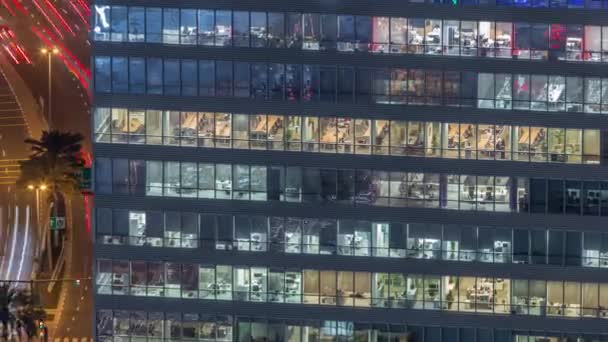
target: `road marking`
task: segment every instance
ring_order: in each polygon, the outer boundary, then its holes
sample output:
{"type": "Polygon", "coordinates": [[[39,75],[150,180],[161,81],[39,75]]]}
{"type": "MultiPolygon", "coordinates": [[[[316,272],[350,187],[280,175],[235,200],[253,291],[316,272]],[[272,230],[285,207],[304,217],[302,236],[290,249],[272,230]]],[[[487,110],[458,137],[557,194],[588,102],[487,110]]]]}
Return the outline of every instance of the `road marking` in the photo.
{"type": "Polygon", "coordinates": [[[75,317],[73,316],[71,320],[74,321],[75,321],[75,317]]]}
{"type": "Polygon", "coordinates": [[[15,214],[13,230],[13,238],[12,242],[11,253],[9,259],[8,267],[6,271],[4,279],[9,279],[10,274],[12,267],[13,260],[16,247],[17,234],[18,224],[19,212],[19,208],[17,205],[15,208],[15,214]]]}
{"type": "Polygon", "coordinates": [[[26,207],[26,219],[25,223],[26,225],[26,229],[24,237],[24,245],[22,248],[21,259],[19,265],[17,276],[16,280],[21,280],[21,276],[23,268],[24,261],[26,257],[25,255],[28,247],[28,243],[29,239],[28,237],[30,228],[29,226],[30,216],[30,209],[29,205],[27,206],[26,207]]]}
{"type": "Polygon", "coordinates": [[[77,313],[79,311],[80,309],[80,308],[78,305],[76,308],[77,313]]]}
{"type": "Polygon", "coordinates": [[[80,300],[82,300],[80,301],[84,300],[84,296],[81,296],[80,300]]]}

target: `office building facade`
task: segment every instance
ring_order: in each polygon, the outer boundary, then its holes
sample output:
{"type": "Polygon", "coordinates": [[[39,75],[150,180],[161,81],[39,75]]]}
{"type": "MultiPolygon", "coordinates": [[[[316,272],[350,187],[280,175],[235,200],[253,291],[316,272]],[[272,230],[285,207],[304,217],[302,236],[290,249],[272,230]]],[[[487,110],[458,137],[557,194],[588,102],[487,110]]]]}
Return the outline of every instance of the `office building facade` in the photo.
{"type": "Polygon", "coordinates": [[[94,0],[92,34],[94,104],[92,130],[95,161],[95,289],[96,338],[100,341],[245,341],[586,342],[608,341],[608,158],[608,2],[591,0],[402,0],[227,1],[94,0]]]}

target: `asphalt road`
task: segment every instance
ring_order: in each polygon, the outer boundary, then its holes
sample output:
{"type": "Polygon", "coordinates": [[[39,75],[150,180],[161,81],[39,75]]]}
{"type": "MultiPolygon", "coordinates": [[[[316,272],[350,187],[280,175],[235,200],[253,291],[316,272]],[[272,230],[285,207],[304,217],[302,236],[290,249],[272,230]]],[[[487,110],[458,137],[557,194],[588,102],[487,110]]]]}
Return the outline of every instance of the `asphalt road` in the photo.
{"type": "MultiPolygon", "coordinates": [[[[92,341],[93,313],[93,287],[90,281],[84,280],[92,276],[92,244],[90,234],[86,229],[82,196],[72,200],[72,225],[67,227],[68,240],[64,248],[71,249],[71,258],[67,259],[63,278],[83,279],[78,287],[75,282],[61,282],[63,293],[60,297],[57,315],[51,327],[50,335],[53,341],[92,341]]],[[[52,120],[52,128],[67,131],[79,132],[85,136],[84,147],[90,151],[90,115],[88,94],[76,78],[63,64],[56,55],[52,60],[52,91],[53,95],[52,120]]],[[[37,13],[31,21],[26,18],[15,21],[11,27],[15,32],[20,42],[24,44],[32,59],[32,65],[16,65],[15,69],[28,85],[34,97],[44,104],[48,103],[47,94],[48,57],[40,53],[41,43],[29,29],[32,24],[36,25],[43,21],[37,13]]],[[[4,132],[1,118],[4,113],[0,110],[0,133],[11,148],[5,152],[11,156],[28,155],[22,142],[28,131],[18,127],[23,133],[18,134],[11,130],[4,132]]],[[[89,65],[90,46],[84,41],[88,35],[85,30],[80,30],[77,36],[63,42],[78,59],[85,65],[89,65]]],[[[0,109],[2,108],[2,88],[0,83],[0,109]]],[[[0,162],[0,178],[3,171],[3,162],[0,162]]],[[[0,204],[5,196],[0,191],[0,204]]],[[[74,16],[68,18],[70,22],[76,22],[74,16]]],[[[5,12],[0,14],[8,18],[5,12]]],[[[3,146],[0,138],[0,148],[3,146]]],[[[64,4],[70,3],[64,0],[64,4]]]]}
{"type": "Polygon", "coordinates": [[[14,184],[19,175],[18,161],[27,157],[29,153],[23,141],[28,135],[27,126],[19,105],[4,75],[0,69],[0,280],[30,280],[33,260],[33,245],[35,241],[35,209],[31,206],[36,204],[31,195],[17,190],[14,184]]]}
{"type": "MultiPolygon", "coordinates": [[[[3,252],[0,258],[0,279],[11,281],[27,281],[31,279],[33,260],[34,229],[36,228],[35,221],[35,212],[30,206],[27,199],[19,198],[14,202],[1,206],[0,233],[2,237],[1,241],[3,252]]],[[[23,286],[28,285],[24,283],[23,286]]]]}
{"type": "MultiPolygon", "coordinates": [[[[0,69],[0,185],[9,185],[15,181],[18,176],[18,161],[27,158],[29,153],[28,148],[23,142],[28,136],[27,126],[19,105],[4,75],[0,69]]],[[[3,186],[4,191],[10,190],[3,186]]]]}
{"type": "Polygon", "coordinates": [[[60,317],[51,335],[54,341],[62,341],[67,337],[71,342],[74,338],[80,341],[92,337],[93,317],[93,285],[90,280],[92,273],[92,243],[89,234],[85,228],[84,213],[84,202],[80,196],[71,200],[72,227],[68,227],[69,242],[65,245],[72,250],[71,265],[64,276],[69,279],[81,279],[79,286],[75,281],[63,282],[62,286],[67,290],[65,300],[59,304],[62,308],[60,317]]]}

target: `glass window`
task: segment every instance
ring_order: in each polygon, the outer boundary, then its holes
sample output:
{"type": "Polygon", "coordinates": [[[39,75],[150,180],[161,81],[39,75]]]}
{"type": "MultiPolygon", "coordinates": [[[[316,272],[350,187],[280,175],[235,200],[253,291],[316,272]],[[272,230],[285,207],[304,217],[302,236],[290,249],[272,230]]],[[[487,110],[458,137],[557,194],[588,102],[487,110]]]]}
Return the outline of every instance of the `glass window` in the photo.
{"type": "Polygon", "coordinates": [[[268,47],[275,48],[279,48],[284,47],[285,43],[285,14],[281,13],[268,12],[268,47]]]}
{"type": "Polygon", "coordinates": [[[123,6],[111,6],[111,41],[116,42],[121,42],[127,40],[127,7],[123,6]]]}
{"type": "Polygon", "coordinates": [[[145,28],[145,7],[129,7],[128,12],[128,38],[129,42],[144,42],[146,29],[145,28]]]}
{"type": "Polygon", "coordinates": [[[110,33],[110,17],[111,7],[104,5],[94,5],[95,12],[94,25],[93,29],[94,39],[98,41],[107,41],[111,40],[110,33]]]}
{"type": "Polygon", "coordinates": [[[249,47],[250,43],[250,23],[249,12],[241,11],[233,11],[233,33],[232,31],[233,38],[233,42],[234,46],[241,47],[249,47]]]}
{"type": "Polygon", "coordinates": [[[162,8],[151,8],[147,7],[146,10],[146,42],[153,43],[160,43],[162,40],[162,8]]]}
{"type": "Polygon", "coordinates": [[[111,81],[111,57],[95,57],[95,91],[102,92],[111,92],[112,88],[111,81]]]}
{"type": "Polygon", "coordinates": [[[181,82],[180,75],[181,75],[180,68],[180,61],[176,59],[164,59],[163,72],[164,76],[163,81],[163,94],[168,95],[180,95],[181,82]]]}
{"type": "Polygon", "coordinates": [[[162,94],[163,88],[163,64],[162,59],[158,58],[148,58],[147,61],[147,94],[162,94]]]}
{"type": "Polygon", "coordinates": [[[202,10],[198,10],[198,44],[207,46],[214,45],[215,29],[215,18],[213,10],[202,10]]]}
{"type": "Polygon", "coordinates": [[[188,45],[195,45],[197,42],[197,15],[196,10],[192,9],[180,9],[180,43],[188,45]]]}
{"type": "Polygon", "coordinates": [[[180,37],[179,32],[179,21],[180,23],[179,9],[163,8],[163,43],[168,44],[179,44],[180,37]]]}
{"type": "MultiPolygon", "coordinates": [[[[129,60],[129,70],[128,74],[129,80],[129,92],[133,94],[142,94],[146,92],[146,61],[144,58],[132,57],[129,60]]],[[[125,75],[122,76],[125,77],[125,75]]]]}
{"type": "Polygon", "coordinates": [[[215,13],[215,26],[214,30],[215,36],[215,46],[230,46],[232,43],[232,35],[233,31],[232,22],[232,11],[226,10],[217,10],[215,13]]]}
{"type": "Polygon", "coordinates": [[[267,19],[265,12],[250,12],[250,24],[249,33],[251,41],[251,47],[267,47],[268,34],[267,19]]]}

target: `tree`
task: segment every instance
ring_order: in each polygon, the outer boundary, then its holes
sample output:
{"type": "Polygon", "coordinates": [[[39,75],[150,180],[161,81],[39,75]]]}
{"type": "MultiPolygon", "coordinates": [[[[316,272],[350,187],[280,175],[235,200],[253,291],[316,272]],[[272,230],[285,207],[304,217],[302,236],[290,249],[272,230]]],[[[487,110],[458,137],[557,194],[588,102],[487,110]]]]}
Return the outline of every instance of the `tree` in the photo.
{"type": "Polygon", "coordinates": [[[36,335],[37,330],[36,321],[46,319],[46,312],[40,307],[35,306],[31,291],[12,287],[8,284],[2,284],[0,287],[0,327],[3,333],[2,339],[7,340],[11,329],[23,330],[30,338],[36,335]]]}
{"type": "Polygon", "coordinates": [[[78,173],[84,163],[80,155],[82,144],[83,136],[78,133],[62,132],[54,130],[49,132],[43,131],[40,140],[26,139],[25,142],[31,145],[31,149],[32,153],[28,160],[20,162],[21,175],[17,183],[22,186],[45,184],[50,187],[56,201],[58,193],[71,194],[78,192],[79,180],[78,173]]]}
{"type": "MultiPolygon", "coordinates": [[[[79,189],[79,173],[84,163],[80,154],[83,137],[80,133],[62,132],[53,129],[51,132],[43,131],[40,140],[26,139],[25,143],[30,144],[32,153],[28,159],[20,162],[20,177],[16,184],[22,188],[45,185],[50,191],[53,197],[53,216],[57,217],[60,194],[65,195],[77,194],[79,189]]],[[[50,270],[54,268],[50,248],[50,238],[47,240],[48,230],[42,231],[43,227],[38,227],[40,235],[41,252],[45,241],[47,242],[47,256],[50,270]]]]}

